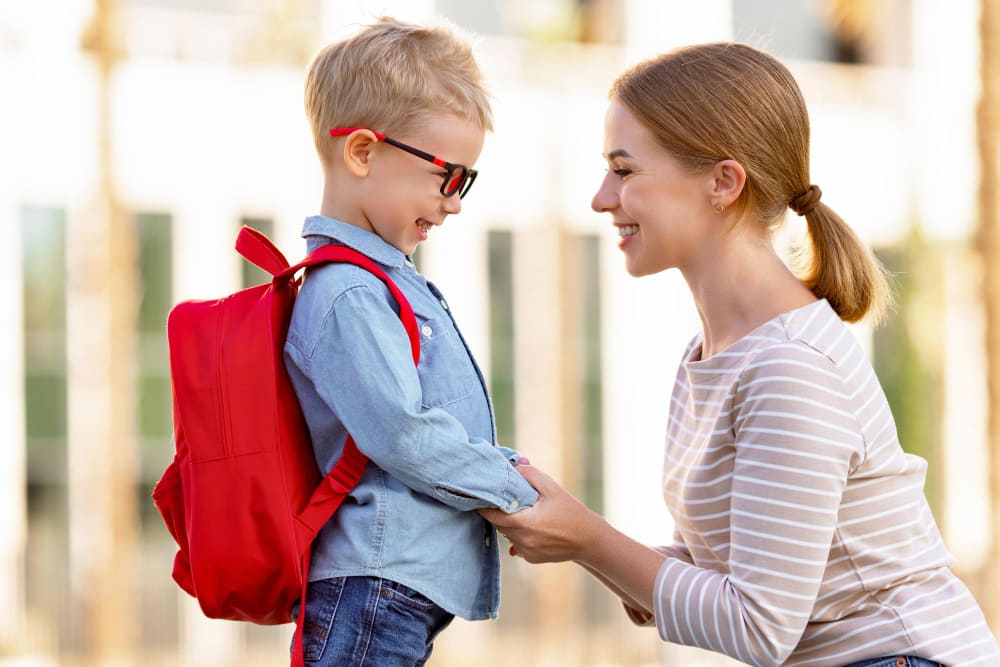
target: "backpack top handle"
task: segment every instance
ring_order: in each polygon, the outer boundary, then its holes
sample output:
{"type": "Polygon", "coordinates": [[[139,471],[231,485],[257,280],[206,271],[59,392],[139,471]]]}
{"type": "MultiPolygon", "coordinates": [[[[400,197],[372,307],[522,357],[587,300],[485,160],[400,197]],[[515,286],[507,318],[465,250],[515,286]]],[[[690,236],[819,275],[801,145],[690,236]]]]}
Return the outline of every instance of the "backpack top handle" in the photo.
{"type": "Polygon", "coordinates": [[[235,246],[237,252],[249,261],[271,275],[276,276],[289,267],[288,261],[278,248],[261,232],[251,227],[244,225],[239,232],[235,246]]]}

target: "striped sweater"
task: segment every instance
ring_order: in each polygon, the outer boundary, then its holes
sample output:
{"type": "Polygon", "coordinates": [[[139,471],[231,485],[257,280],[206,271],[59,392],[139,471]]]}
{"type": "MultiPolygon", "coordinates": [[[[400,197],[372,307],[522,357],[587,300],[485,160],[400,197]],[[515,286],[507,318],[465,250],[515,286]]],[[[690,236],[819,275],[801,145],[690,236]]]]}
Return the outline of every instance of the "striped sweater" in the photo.
{"type": "Polygon", "coordinates": [[[891,655],[917,655],[949,665],[1000,665],[1000,651],[974,598],[949,569],[950,561],[923,493],[926,461],[902,452],[886,397],[863,350],[826,301],[818,301],[774,318],[710,359],[700,361],[701,335],[692,340],[678,373],[671,400],[664,466],[664,496],[676,523],[675,544],[661,549],[669,556],[657,575],[654,592],[654,619],[663,640],[714,650],[754,665],[838,666],[867,658],[891,655]]]}

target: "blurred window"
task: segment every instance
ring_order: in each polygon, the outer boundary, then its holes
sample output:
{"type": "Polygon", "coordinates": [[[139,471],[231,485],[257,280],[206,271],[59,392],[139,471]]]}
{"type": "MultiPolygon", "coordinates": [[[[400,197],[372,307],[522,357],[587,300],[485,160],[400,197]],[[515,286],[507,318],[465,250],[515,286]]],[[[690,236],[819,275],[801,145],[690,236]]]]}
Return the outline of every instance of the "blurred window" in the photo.
{"type": "Polygon", "coordinates": [[[191,61],[228,62],[253,65],[286,64],[301,68],[309,61],[321,36],[322,16],[322,0],[142,0],[122,0],[120,13],[122,48],[130,57],[191,61]]]}
{"type": "Polygon", "coordinates": [[[512,233],[508,230],[489,231],[488,240],[488,282],[489,288],[490,392],[494,407],[498,440],[499,444],[516,449],[514,362],[514,323],[512,233]]]}
{"type": "Polygon", "coordinates": [[[881,0],[877,2],[857,2],[853,0],[827,0],[805,3],[798,0],[743,0],[732,3],[733,39],[762,48],[781,58],[835,62],[849,64],[869,64],[893,66],[909,66],[911,42],[911,0],[881,0]]]}
{"type": "Polygon", "coordinates": [[[263,14],[274,11],[283,5],[289,5],[296,13],[307,14],[318,17],[321,0],[297,0],[290,2],[279,3],[274,0],[123,0],[122,5],[129,6],[212,12],[250,14],[263,14]]]}
{"type": "Polygon", "coordinates": [[[576,402],[577,421],[574,434],[579,444],[581,497],[590,508],[600,513],[604,511],[603,482],[603,409],[601,313],[602,305],[600,285],[600,237],[589,234],[570,237],[570,247],[574,255],[568,266],[572,274],[567,277],[566,284],[579,287],[566,296],[575,300],[569,312],[576,314],[569,324],[569,332],[579,337],[574,348],[576,359],[569,359],[569,370],[574,376],[575,394],[571,399],[576,402]]]}
{"type": "MultiPolygon", "coordinates": [[[[245,288],[269,282],[271,277],[267,272],[241,257],[240,261],[241,267],[241,286],[245,288]]],[[[249,226],[264,234],[271,240],[275,241],[274,235],[275,225],[272,219],[256,217],[242,217],[239,222],[239,226],[249,226]]],[[[288,257],[291,262],[298,261],[298,256],[288,257]]]]}
{"type": "Polygon", "coordinates": [[[545,43],[573,41],[620,44],[623,40],[625,3],[621,0],[501,0],[482,0],[475,2],[464,0],[435,0],[435,11],[475,34],[512,36],[545,43]]]}
{"type": "Polygon", "coordinates": [[[166,317],[173,304],[173,221],[171,215],[158,212],[138,212],[133,217],[138,253],[136,274],[138,278],[137,363],[137,424],[142,477],[137,486],[138,502],[141,517],[142,545],[140,575],[143,582],[141,600],[141,629],[143,646],[165,648],[176,646],[179,635],[177,605],[179,590],[169,575],[176,547],[150,498],[153,486],[173,457],[172,403],[166,333],[166,317]]]}
{"type": "Polygon", "coordinates": [[[168,311],[172,305],[173,248],[172,237],[172,218],[169,214],[140,212],[133,217],[138,243],[138,344],[137,385],[138,426],[143,480],[148,484],[156,481],[173,456],[172,429],[172,408],[165,323],[168,311]]]}
{"type": "MultiPolygon", "coordinates": [[[[604,487],[603,392],[601,266],[600,257],[601,237],[594,234],[570,234],[563,240],[567,249],[564,282],[570,289],[565,290],[567,321],[565,330],[567,338],[573,337],[573,343],[567,346],[572,355],[566,360],[566,371],[571,389],[569,413],[572,417],[567,435],[570,445],[569,456],[576,458],[573,463],[578,475],[578,490],[580,497],[588,507],[601,514],[605,511],[604,487]]],[[[614,596],[609,596],[606,589],[592,577],[584,577],[582,592],[582,614],[585,622],[593,627],[611,624],[621,617],[620,605],[614,596]]]]}
{"type": "Polygon", "coordinates": [[[65,483],[67,423],[66,310],[66,224],[64,210],[51,208],[23,207],[22,212],[22,246],[24,329],[25,414],[28,455],[28,476],[30,480],[45,483],[65,483]]]}
{"type": "Polygon", "coordinates": [[[23,292],[25,437],[27,452],[27,501],[28,523],[25,571],[25,592],[28,611],[43,610],[39,615],[47,625],[43,629],[61,643],[68,638],[59,631],[69,626],[69,590],[68,571],[65,565],[68,544],[66,466],[67,462],[67,396],[66,307],[67,303],[66,218],[63,209],[26,206],[21,209],[21,243],[23,292]]]}

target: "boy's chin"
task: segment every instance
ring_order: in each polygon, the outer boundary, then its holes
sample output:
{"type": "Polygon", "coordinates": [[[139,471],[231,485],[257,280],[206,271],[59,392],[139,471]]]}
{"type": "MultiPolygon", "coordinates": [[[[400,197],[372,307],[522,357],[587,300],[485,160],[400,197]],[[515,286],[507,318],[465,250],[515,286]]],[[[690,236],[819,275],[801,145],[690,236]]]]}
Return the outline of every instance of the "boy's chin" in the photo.
{"type": "Polygon", "coordinates": [[[419,246],[419,243],[412,243],[410,244],[403,244],[395,245],[395,247],[403,253],[406,257],[411,257],[419,246]]]}
{"type": "Polygon", "coordinates": [[[402,249],[405,255],[412,256],[417,249],[420,245],[420,243],[414,243],[406,245],[408,246],[402,249]]]}

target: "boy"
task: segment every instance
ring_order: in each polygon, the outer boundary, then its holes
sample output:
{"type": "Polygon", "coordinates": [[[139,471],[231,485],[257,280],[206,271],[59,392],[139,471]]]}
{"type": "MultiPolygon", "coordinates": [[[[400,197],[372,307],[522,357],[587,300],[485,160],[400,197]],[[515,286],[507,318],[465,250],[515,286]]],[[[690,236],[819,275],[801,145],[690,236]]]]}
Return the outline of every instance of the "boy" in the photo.
{"type": "Polygon", "coordinates": [[[285,349],[286,364],[309,427],[318,465],[327,472],[339,457],[348,433],[370,461],[363,478],[314,542],[304,623],[304,658],[318,665],[422,665],[428,659],[434,637],[457,615],[470,620],[496,618],[499,600],[499,557],[494,529],[473,510],[490,506],[511,513],[536,502],[537,494],[511,465],[517,454],[496,446],[492,411],[483,379],[440,291],[416,271],[409,255],[449,216],[461,212],[461,200],[475,179],[474,165],[491,124],[491,111],[471,49],[444,28],[415,26],[383,18],[353,37],[322,49],[311,64],[306,83],[306,108],[325,177],[320,215],[307,218],[303,231],[310,251],[328,242],[350,246],[379,263],[413,305],[420,332],[420,362],[416,368],[391,295],[378,278],[351,264],[329,264],[309,272],[296,302],[285,349]]]}

